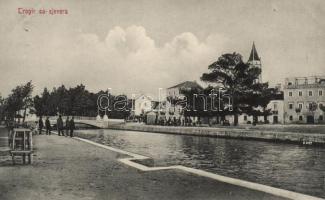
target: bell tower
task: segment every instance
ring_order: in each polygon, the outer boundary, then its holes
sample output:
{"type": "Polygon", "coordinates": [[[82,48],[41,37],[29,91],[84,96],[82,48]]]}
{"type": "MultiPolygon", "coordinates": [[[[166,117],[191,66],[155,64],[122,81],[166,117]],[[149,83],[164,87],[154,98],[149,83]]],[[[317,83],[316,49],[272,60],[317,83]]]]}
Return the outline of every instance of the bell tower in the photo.
{"type": "Polygon", "coordinates": [[[261,74],[260,74],[258,79],[257,82],[262,82],[262,68],[261,59],[258,55],[257,51],[256,50],[255,44],[254,41],[252,47],[251,51],[250,56],[247,63],[251,66],[253,67],[257,67],[261,69],[261,74]]]}

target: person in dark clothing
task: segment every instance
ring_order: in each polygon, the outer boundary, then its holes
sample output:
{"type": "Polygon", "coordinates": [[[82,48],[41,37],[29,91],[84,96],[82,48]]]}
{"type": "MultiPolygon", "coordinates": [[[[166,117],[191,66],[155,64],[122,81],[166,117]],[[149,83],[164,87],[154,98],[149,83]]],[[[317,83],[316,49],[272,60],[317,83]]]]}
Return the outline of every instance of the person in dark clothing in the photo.
{"type": "Polygon", "coordinates": [[[42,130],[44,126],[42,118],[42,116],[40,116],[40,118],[38,122],[38,127],[40,136],[42,134],[42,130]]]}
{"type": "Polygon", "coordinates": [[[46,134],[47,135],[51,135],[51,125],[49,119],[49,117],[47,117],[45,122],[46,134]]]}
{"type": "Polygon", "coordinates": [[[59,115],[59,118],[57,120],[57,126],[58,136],[61,136],[61,133],[63,135],[64,134],[63,131],[63,121],[61,115],[59,115]]]}
{"type": "Polygon", "coordinates": [[[69,124],[70,132],[70,137],[73,137],[73,132],[75,128],[74,118],[72,115],[72,117],[69,124]]]}
{"type": "Polygon", "coordinates": [[[70,121],[68,115],[65,122],[65,127],[66,131],[65,132],[65,136],[69,136],[70,125],[70,121]]]}

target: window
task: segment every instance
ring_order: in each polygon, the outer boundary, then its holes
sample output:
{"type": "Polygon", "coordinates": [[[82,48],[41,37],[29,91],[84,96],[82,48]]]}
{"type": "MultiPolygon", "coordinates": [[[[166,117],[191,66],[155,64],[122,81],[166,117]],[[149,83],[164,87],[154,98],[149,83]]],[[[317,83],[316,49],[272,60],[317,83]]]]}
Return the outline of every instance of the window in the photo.
{"type": "Polygon", "coordinates": [[[301,109],[303,108],[303,103],[298,103],[298,108],[301,109]]]}
{"type": "Polygon", "coordinates": [[[323,115],[320,115],[319,117],[319,121],[323,121],[323,115]]]}
{"type": "Polygon", "coordinates": [[[308,96],[313,96],[313,92],[312,91],[308,91],[308,96]]]}
{"type": "Polygon", "coordinates": [[[273,109],[276,110],[277,110],[277,103],[274,103],[273,105],[273,109]]]}
{"type": "Polygon", "coordinates": [[[244,118],[244,121],[247,121],[247,116],[245,114],[244,118]]]}
{"type": "Polygon", "coordinates": [[[289,120],[292,121],[293,120],[293,116],[289,116],[289,120]]]}
{"type": "Polygon", "coordinates": [[[292,85],[292,82],[288,82],[288,86],[292,85]]]}
{"type": "Polygon", "coordinates": [[[299,91],[298,94],[298,96],[302,96],[302,91],[299,91]]]}
{"type": "Polygon", "coordinates": [[[321,103],[319,103],[319,108],[320,110],[323,106],[323,104],[321,103]]]}
{"type": "Polygon", "coordinates": [[[289,109],[293,109],[293,103],[289,103],[289,109]]]}
{"type": "Polygon", "coordinates": [[[302,121],[303,120],[303,116],[299,116],[299,121],[302,121]]]}
{"type": "Polygon", "coordinates": [[[289,92],[289,96],[291,97],[292,96],[292,92],[289,92]]]}
{"type": "Polygon", "coordinates": [[[321,90],[319,90],[319,96],[323,96],[323,91],[321,90]]]}

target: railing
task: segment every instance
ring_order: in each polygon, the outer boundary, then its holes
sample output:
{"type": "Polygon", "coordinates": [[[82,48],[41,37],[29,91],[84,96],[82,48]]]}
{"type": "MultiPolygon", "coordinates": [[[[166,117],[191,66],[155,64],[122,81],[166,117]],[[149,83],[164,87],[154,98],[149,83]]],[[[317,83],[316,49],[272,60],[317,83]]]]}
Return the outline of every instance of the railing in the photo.
{"type": "Polygon", "coordinates": [[[297,89],[312,88],[325,88],[325,84],[317,83],[313,83],[315,84],[301,84],[285,85],[284,88],[287,89],[297,89]]]}
{"type": "Polygon", "coordinates": [[[306,88],[325,88],[325,76],[313,76],[309,77],[303,77],[287,78],[285,79],[285,83],[284,88],[287,89],[306,88]]]}

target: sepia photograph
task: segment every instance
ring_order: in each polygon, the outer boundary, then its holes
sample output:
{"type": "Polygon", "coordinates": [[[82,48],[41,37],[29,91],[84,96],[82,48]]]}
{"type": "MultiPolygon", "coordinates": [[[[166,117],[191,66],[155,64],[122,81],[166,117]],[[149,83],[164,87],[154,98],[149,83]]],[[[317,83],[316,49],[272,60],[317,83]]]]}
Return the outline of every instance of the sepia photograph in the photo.
{"type": "Polygon", "coordinates": [[[325,0],[0,0],[0,200],[325,200],[325,0]]]}

